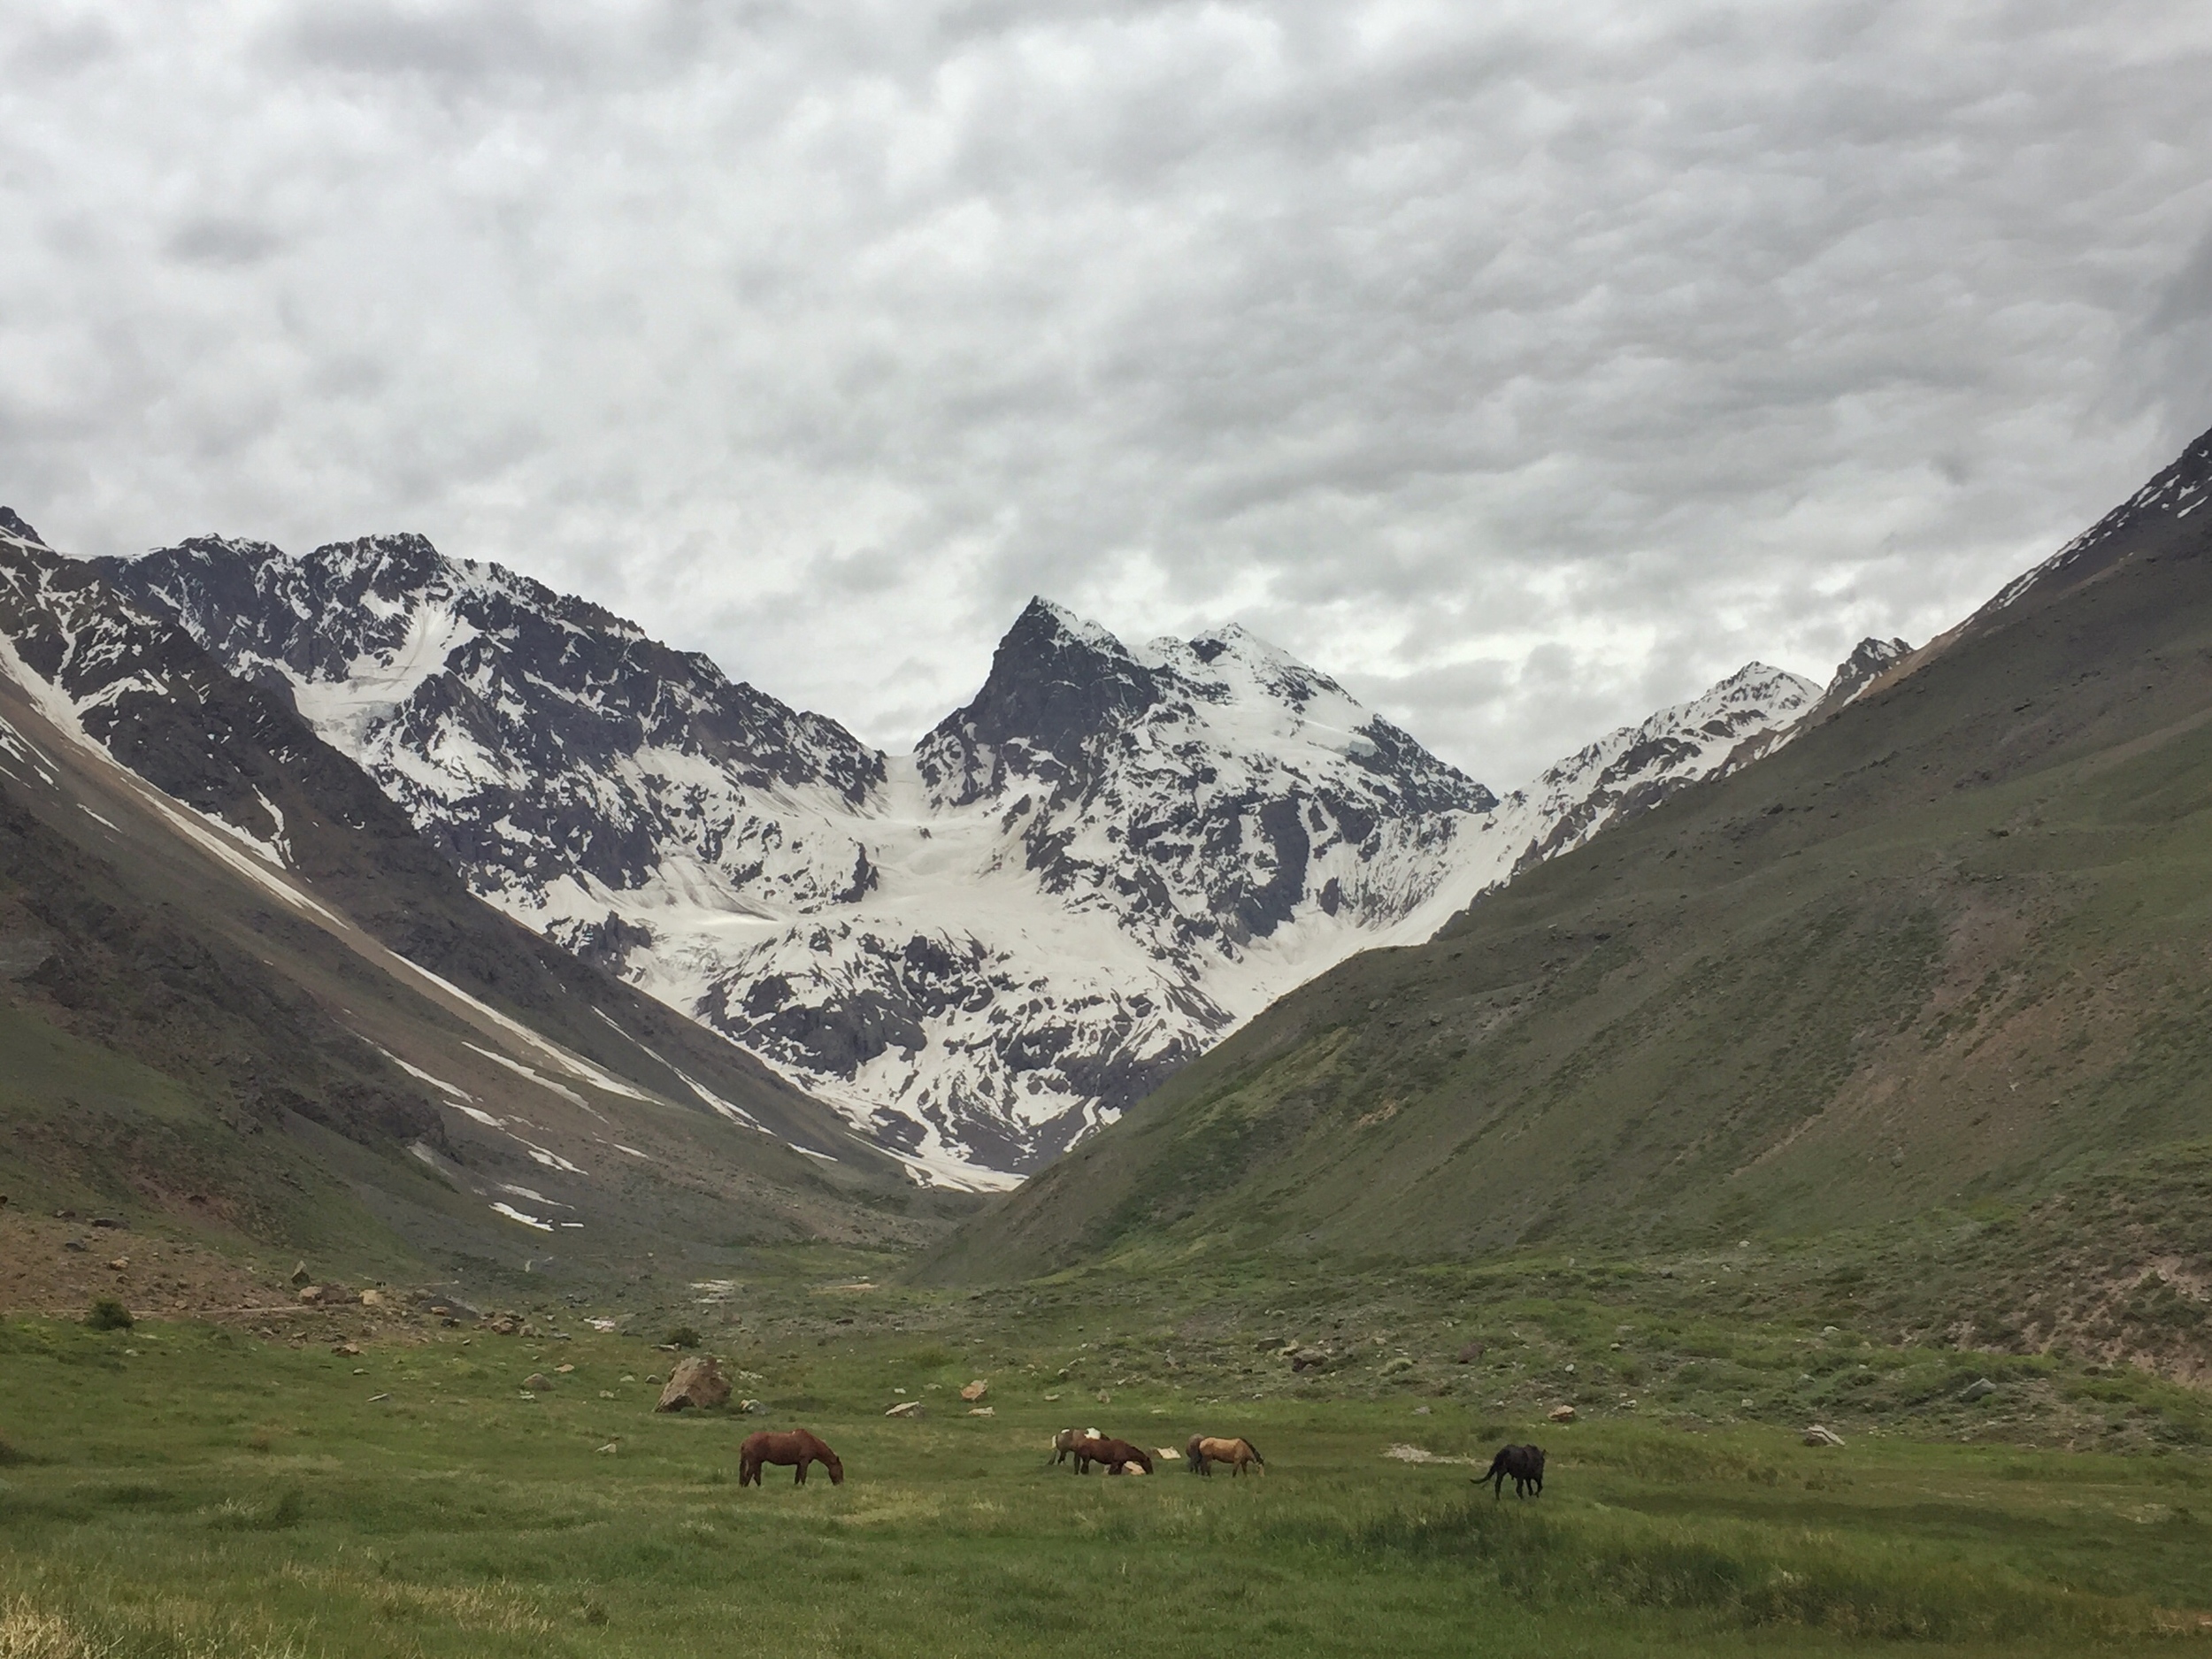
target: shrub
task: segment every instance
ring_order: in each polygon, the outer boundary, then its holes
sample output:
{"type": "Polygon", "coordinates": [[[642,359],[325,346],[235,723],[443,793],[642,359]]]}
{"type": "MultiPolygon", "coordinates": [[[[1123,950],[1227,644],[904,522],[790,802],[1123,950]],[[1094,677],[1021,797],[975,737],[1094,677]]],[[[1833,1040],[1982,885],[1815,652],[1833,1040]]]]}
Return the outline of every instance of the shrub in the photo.
{"type": "Polygon", "coordinates": [[[101,1298],[94,1302],[84,1321],[88,1327],[96,1331],[128,1330],[134,1323],[134,1316],[124,1303],[115,1298],[101,1298]]]}
{"type": "Polygon", "coordinates": [[[684,1349],[696,1348],[702,1342],[702,1335],[693,1325],[680,1325],[670,1330],[664,1340],[664,1345],[684,1349]]]}

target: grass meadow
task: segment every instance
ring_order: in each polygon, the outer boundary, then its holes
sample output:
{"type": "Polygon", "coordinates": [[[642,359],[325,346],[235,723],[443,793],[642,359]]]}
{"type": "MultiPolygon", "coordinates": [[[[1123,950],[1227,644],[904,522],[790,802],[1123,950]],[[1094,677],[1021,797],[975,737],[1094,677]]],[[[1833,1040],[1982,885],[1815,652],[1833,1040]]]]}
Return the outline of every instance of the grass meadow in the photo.
{"type": "Polygon", "coordinates": [[[1842,1449],[1814,1450],[1783,1425],[1596,1419],[1556,1426],[1474,1401],[1317,1388],[1301,1394],[1194,1371],[1094,1389],[1041,1358],[993,1353],[1004,1340],[851,1324],[805,1340],[769,1330],[710,1339],[764,1414],[654,1415],[655,1383],[673,1358],[640,1338],[578,1330],[565,1341],[438,1327],[349,1356],[186,1321],[102,1333],[65,1320],[12,1318],[0,1331],[0,1659],[89,1659],[89,1655],[1787,1655],[1871,1651],[2024,1654],[2202,1649],[2212,1631],[2212,1467],[2194,1447],[2127,1455],[1853,1431],[1842,1449]],[[1048,1462],[1054,1428],[1092,1425],[1156,1448],[1196,1431],[1249,1435],[1269,1459],[1264,1478],[1079,1478],[1048,1462]],[[844,1486],[771,1470],[763,1490],[736,1486],[736,1445],[751,1427],[811,1425],[844,1457],[844,1486]],[[1502,1438],[1537,1438],[1551,1456],[1541,1499],[1494,1502],[1466,1462],[1405,1462],[1388,1448],[1483,1461],[1502,1438]],[[991,1377],[990,1417],[970,1417],[956,1389],[972,1374],[991,1377]],[[899,1397],[925,1402],[918,1421],[881,1415],[899,1397]],[[535,1371],[554,1386],[528,1398],[519,1384],[535,1371]]]}

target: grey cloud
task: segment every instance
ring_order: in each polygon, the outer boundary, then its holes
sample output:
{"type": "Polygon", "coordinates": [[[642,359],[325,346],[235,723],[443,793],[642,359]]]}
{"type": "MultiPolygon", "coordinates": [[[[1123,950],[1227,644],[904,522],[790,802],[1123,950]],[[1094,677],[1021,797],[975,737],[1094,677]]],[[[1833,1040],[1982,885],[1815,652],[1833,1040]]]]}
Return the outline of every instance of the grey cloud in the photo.
{"type": "MultiPolygon", "coordinates": [[[[0,273],[0,496],[82,550],[127,550],[209,525],[299,544],[401,524],[604,600],[759,684],[895,744],[971,693],[1014,610],[1041,590],[1138,639],[1236,618],[1319,664],[1494,786],[1758,657],[1819,675],[1864,633],[1926,637],[2079,526],[2212,419],[2212,113],[2202,96],[2212,19],[2179,0],[2110,5],[1814,0],[1801,5],[1124,4],[528,7],[507,0],[332,0],[277,7],[251,26],[182,7],[115,20],[65,86],[18,74],[0,131],[0,211],[31,230],[0,273]]],[[[30,22],[0,19],[0,62],[58,50],[30,22]]]]}

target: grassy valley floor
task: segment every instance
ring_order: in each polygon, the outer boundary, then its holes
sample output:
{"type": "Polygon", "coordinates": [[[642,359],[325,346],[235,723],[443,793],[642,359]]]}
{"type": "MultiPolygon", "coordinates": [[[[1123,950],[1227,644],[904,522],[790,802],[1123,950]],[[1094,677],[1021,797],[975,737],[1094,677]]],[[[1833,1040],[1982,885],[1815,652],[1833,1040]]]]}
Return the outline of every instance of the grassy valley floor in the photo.
{"type": "Polygon", "coordinates": [[[649,1303],[568,1300],[520,1307],[541,1336],[496,1335],[482,1323],[371,1324],[365,1309],[317,1313],[318,1341],[182,1318],[103,1333],[49,1315],[0,1322],[0,1659],[113,1655],[565,1655],[1778,1654],[1863,1652],[1905,1640],[1916,1653],[2197,1650],[2212,1639],[2212,1472],[2204,1394],[2132,1364],[1902,1340],[1833,1264],[1750,1250],[1657,1263],[1523,1263],[1266,1275],[1223,1264],[1088,1274],[977,1294],[897,1288],[887,1259],[770,1252],[649,1303]],[[1264,1478],[1078,1478],[1049,1463],[1049,1435],[1071,1425],[1171,1448],[1196,1431],[1251,1437],[1269,1460],[1264,1478]],[[651,1412],[673,1354],[653,1344],[676,1319],[694,1321],[758,1415],[651,1412]],[[847,1481],[736,1486],[736,1444],[753,1426],[813,1426],[846,1460],[847,1481]],[[1550,1453],[1542,1498],[1497,1502],[1470,1480],[1500,1442],[1532,1439],[1550,1453]],[[1801,1443],[1814,1417],[1841,1430],[1841,1448],[1801,1443]],[[884,1417],[901,1399],[923,1402],[918,1420],[884,1417]],[[980,1417],[957,1391],[987,1379],[980,1417]]]}

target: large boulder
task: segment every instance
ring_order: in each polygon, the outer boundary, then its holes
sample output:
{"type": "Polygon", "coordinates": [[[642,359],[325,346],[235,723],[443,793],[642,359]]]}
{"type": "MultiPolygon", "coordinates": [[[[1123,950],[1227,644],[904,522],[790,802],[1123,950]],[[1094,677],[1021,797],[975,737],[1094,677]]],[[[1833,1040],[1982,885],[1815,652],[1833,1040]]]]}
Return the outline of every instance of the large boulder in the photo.
{"type": "Polygon", "coordinates": [[[732,1386],[711,1357],[693,1355],[680,1361],[672,1371],[656,1408],[657,1411],[673,1411],[691,1408],[711,1409],[724,1405],[731,1397],[732,1386]]]}

